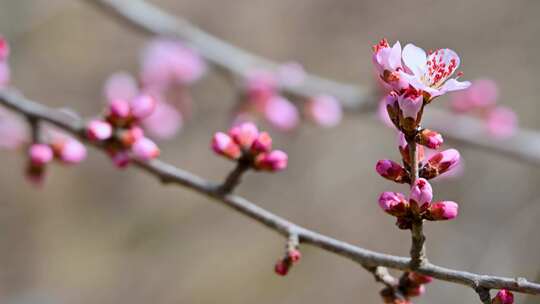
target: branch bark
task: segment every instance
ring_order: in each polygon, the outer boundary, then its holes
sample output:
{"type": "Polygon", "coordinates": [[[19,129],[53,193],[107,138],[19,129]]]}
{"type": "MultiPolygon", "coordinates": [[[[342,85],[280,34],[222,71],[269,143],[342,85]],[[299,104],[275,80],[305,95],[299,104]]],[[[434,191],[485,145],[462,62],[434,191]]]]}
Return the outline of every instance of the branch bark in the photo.
{"type": "MultiPolygon", "coordinates": [[[[135,162],[136,167],[155,177],[163,183],[180,185],[206,196],[254,220],[285,237],[289,236],[292,231],[297,234],[300,243],[307,244],[349,259],[364,267],[375,267],[380,266],[405,271],[412,271],[409,258],[385,254],[362,248],[333,238],[300,226],[266,210],[238,195],[222,193],[219,189],[220,185],[159,160],[154,160],[149,162],[135,162]]],[[[512,291],[536,295],[540,294],[540,284],[528,281],[523,278],[513,278],[485,275],[451,269],[435,265],[428,262],[413,271],[442,280],[471,287],[476,291],[480,287],[486,289],[507,289],[512,291]]],[[[61,112],[25,98],[15,91],[9,90],[0,90],[0,103],[14,111],[19,113],[28,118],[34,118],[54,125],[70,133],[89,144],[84,135],[84,122],[73,115],[67,115],[61,112]]],[[[100,144],[92,144],[99,149],[105,149],[100,144]]]]}

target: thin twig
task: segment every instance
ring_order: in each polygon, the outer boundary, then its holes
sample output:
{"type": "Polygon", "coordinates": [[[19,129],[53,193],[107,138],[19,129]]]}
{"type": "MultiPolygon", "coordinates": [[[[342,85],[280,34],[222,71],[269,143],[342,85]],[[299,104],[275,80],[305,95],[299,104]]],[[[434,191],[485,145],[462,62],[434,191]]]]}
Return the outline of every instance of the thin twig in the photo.
{"type": "Polygon", "coordinates": [[[237,163],[237,165],[234,170],[230,172],[223,184],[219,187],[218,191],[224,194],[231,193],[239,184],[241,182],[241,178],[244,173],[250,168],[250,166],[249,162],[245,161],[244,159],[240,159],[237,163]]]}
{"type": "MultiPolygon", "coordinates": [[[[411,247],[410,251],[411,261],[411,268],[416,269],[427,262],[425,240],[427,239],[423,233],[423,218],[415,218],[412,223],[411,232],[411,247]]],[[[415,182],[419,177],[419,165],[417,151],[417,144],[414,138],[416,136],[412,136],[407,138],[407,142],[409,150],[410,166],[410,173],[409,177],[411,181],[411,187],[415,182]]]]}
{"type": "MultiPolygon", "coordinates": [[[[169,184],[176,184],[190,189],[206,196],[229,207],[286,237],[293,231],[298,235],[299,242],[311,245],[349,259],[365,267],[373,267],[380,266],[405,271],[412,271],[410,258],[385,254],[369,250],[335,239],[300,226],[262,208],[240,196],[232,194],[224,194],[219,191],[219,185],[191,173],[159,160],[154,160],[147,162],[134,162],[137,167],[156,177],[160,181],[169,184]]],[[[527,281],[523,278],[510,278],[478,274],[441,267],[428,262],[413,270],[420,274],[427,275],[440,280],[451,282],[471,287],[475,290],[480,287],[488,289],[507,289],[512,291],[536,295],[540,294],[540,284],[527,281]]],[[[28,117],[35,117],[42,121],[52,124],[76,136],[81,140],[88,143],[84,135],[84,124],[81,120],[27,99],[12,90],[0,90],[0,103],[16,112],[28,117]]],[[[104,150],[104,146],[93,144],[99,149],[104,150]]]]}

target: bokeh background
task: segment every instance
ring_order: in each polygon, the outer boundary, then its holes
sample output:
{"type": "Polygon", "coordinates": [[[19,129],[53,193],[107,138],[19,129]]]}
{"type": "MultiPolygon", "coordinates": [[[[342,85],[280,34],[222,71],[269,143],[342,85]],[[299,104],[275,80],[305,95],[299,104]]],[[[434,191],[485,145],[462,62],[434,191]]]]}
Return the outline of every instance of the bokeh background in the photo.
{"type": "MultiPolygon", "coordinates": [[[[103,154],[92,150],[87,161],[73,169],[54,165],[44,188],[32,188],[23,178],[24,157],[14,152],[0,152],[0,302],[5,303],[288,303],[379,303],[378,286],[370,275],[353,262],[302,245],[303,261],[284,279],[273,274],[273,264],[283,253],[284,239],[256,223],[212,201],[181,188],[163,186],[137,170],[117,171],[103,154]]],[[[285,0],[152,0],[156,4],[186,18],[210,32],[244,48],[279,61],[297,60],[307,67],[307,71],[366,87],[372,85],[371,46],[382,37],[416,44],[426,48],[449,47],[461,53],[466,80],[489,76],[500,84],[500,103],[514,108],[523,127],[539,128],[537,96],[540,44],[535,38],[540,30],[540,2],[532,0],[379,1],[285,0]]],[[[375,202],[381,190],[405,190],[378,177],[373,168],[378,158],[397,158],[394,135],[370,113],[349,113],[337,128],[323,129],[307,123],[288,135],[271,130],[277,146],[289,152],[290,168],[281,174],[248,174],[238,192],[268,209],[306,226],[366,248],[407,256],[410,240],[409,231],[399,231],[375,202]]],[[[119,70],[137,72],[141,49],[148,39],[80,0],[0,0],[0,31],[12,44],[13,83],[29,97],[57,107],[71,107],[87,117],[100,111],[105,102],[101,90],[106,77],[119,70]]],[[[462,178],[434,184],[436,198],[460,202],[461,216],[452,222],[426,224],[429,260],[440,265],[477,272],[540,279],[539,249],[540,175],[537,167],[449,141],[444,145],[459,148],[466,165],[462,178]]],[[[226,129],[237,92],[218,74],[211,72],[193,88],[194,115],[175,140],[160,142],[163,159],[212,180],[221,180],[233,164],[213,155],[207,147],[213,131],[226,129]]],[[[478,303],[477,295],[469,288],[435,281],[415,303],[478,303]]],[[[518,303],[528,300],[519,295],[518,303]]]]}

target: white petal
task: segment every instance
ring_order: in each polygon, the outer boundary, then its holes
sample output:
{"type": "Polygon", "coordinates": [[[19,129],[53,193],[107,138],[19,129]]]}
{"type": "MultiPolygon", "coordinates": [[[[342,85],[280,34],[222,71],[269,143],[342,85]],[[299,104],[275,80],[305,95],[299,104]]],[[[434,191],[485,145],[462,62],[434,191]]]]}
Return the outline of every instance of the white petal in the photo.
{"type": "Polygon", "coordinates": [[[400,67],[401,67],[401,62],[402,58],[401,55],[402,51],[401,46],[399,41],[397,41],[392,48],[388,59],[388,64],[391,70],[395,70],[400,67]]]}
{"type": "Polygon", "coordinates": [[[411,71],[415,75],[420,76],[424,74],[427,68],[427,61],[426,54],[424,50],[412,44],[407,44],[403,50],[402,57],[405,64],[411,71]]]}
{"type": "Polygon", "coordinates": [[[428,74],[428,79],[431,84],[439,84],[443,82],[451,76],[458,68],[460,64],[460,59],[456,52],[450,49],[440,49],[429,55],[427,59],[429,63],[428,67],[431,68],[428,74]],[[437,74],[443,75],[438,79],[434,79],[437,74]]]}

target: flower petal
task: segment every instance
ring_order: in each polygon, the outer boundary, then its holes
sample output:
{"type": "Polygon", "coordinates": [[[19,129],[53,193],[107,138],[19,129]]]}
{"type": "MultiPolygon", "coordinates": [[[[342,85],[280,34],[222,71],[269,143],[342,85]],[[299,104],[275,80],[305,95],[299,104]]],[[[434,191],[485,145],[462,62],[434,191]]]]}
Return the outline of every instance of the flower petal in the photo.
{"type": "Polygon", "coordinates": [[[428,80],[431,85],[435,85],[443,83],[447,79],[457,70],[460,64],[460,59],[456,52],[450,49],[439,49],[429,55],[427,59],[427,64],[428,72],[427,74],[428,80]]]}
{"type": "Polygon", "coordinates": [[[397,41],[393,46],[390,52],[388,59],[388,66],[391,70],[395,70],[400,67],[401,67],[401,57],[402,49],[399,41],[397,41]]]}
{"type": "Polygon", "coordinates": [[[427,60],[426,54],[424,50],[412,44],[407,44],[404,48],[402,53],[402,57],[403,61],[408,69],[416,76],[420,77],[420,76],[424,75],[427,69],[427,60]]]}

